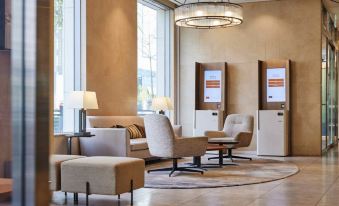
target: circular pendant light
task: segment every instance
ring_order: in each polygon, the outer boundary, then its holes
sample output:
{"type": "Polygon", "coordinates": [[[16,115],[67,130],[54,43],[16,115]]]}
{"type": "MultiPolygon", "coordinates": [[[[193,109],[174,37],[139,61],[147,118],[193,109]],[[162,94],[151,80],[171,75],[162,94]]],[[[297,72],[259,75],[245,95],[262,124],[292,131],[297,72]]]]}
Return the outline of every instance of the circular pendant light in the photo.
{"type": "Polygon", "coordinates": [[[241,5],[223,1],[217,2],[202,2],[190,3],[186,4],[186,0],[184,3],[175,9],[175,21],[177,26],[194,28],[203,29],[222,28],[234,26],[241,24],[243,21],[243,11],[241,5]]]}

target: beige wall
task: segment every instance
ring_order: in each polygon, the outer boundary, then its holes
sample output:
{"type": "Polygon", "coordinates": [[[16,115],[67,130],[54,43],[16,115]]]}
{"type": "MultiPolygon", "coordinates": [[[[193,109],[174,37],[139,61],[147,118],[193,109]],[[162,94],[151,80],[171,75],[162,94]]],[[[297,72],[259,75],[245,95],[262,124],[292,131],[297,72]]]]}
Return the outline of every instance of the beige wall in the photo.
{"type": "Polygon", "coordinates": [[[137,19],[136,0],[87,0],[87,61],[87,80],[86,84],[87,90],[96,91],[100,110],[91,110],[88,115],[136,115],[137,111],[137,28],[137,19]]]}
{"type": "MultiPolygon", "coordinates": [[[[321,69],[321,0],[283,0],[266,2],[244,4],[244,23],[237,27],[224,29],[208,30],[181,29],[180,40],[180,122],[183,126],[183,132],[187,135],[192,134],[194,101],[194,62],[216,62],[227,61],[229,66],[228,91],[228,113],[246,113],[255,115],[258,105],[258,74],[257,61],[271,59],[292,59],[292,86],[291,90],[292,102],[292,145],[293,155],[320,155],[321,141],[320,107],[321,69]]],[[[251,145],[250,150],[256,150],[256,134],[251,145]]]]}

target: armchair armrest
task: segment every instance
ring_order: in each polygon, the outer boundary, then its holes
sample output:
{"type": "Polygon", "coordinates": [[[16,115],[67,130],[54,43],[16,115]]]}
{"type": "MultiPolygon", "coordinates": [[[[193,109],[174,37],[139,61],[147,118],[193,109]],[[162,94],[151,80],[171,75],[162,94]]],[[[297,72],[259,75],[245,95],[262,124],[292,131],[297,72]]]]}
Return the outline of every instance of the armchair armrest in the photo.
{"type": "Polygon", "coordinates": [[[204,135],[210,138],[225,137],[226,137],[226,133],[223,131],[205,131],[204,135]]]}
{"type": "Polygon", "coordinates": [[[174,152],[173,150],[174,157],[182,157],[199,156],[203,156],[205,153],[207,148],[208,142],[208,137],[204,136],[199,136],[201,137],[180,137],[175,139],[174,146],[174,152]]]}
{"type": "Polygon", "coordinates": [[[239,141],[239,144],[237,144],[237,147],[246,147],[250,145],[252,139],[253,133],[251,132],[239,132],[234,138],[234,140],[239,141]]]}
{"type": "Polygon", "coordinates": [[[128,131],[124,128],[91,128],[87,130],[96,136],[88,138],[80,138],[80,144],[81,154],[87,156],[128,156],[130,149],[130,137],[128,131]]]}

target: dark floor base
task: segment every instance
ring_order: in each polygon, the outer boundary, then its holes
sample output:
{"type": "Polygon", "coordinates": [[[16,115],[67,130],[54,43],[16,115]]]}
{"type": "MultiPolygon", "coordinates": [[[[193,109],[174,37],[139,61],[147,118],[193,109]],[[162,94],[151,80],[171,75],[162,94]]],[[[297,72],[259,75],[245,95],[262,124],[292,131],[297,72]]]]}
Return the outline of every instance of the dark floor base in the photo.
{"type": "Polygon", "coordinates": [[[193,167],[178,167],[178,163],[176,158],[174,159],[173,160],[173,165],[172,167],[164,168],[149,170],[147,171],[148,173],[153,172],[170,171],[169,175],[171,178],[171,176],[175,171],[188,172],[199,173],[203,174],[205,172],[201,169],[203,168],[193,167]]]}

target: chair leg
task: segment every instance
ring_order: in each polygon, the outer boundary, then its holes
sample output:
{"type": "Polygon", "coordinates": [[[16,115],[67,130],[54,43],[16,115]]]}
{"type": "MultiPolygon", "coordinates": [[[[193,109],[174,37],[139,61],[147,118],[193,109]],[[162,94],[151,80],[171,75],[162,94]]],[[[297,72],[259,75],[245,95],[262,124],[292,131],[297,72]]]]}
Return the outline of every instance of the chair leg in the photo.
{"type": "Polygon", "coordinates": [[[203,170],[199,170],[187,168],[180,168],[176,169],[179,171],[190,172],[197,172],[203,174],[204,174],[204,171],[203,170]]]}
{"type": "Polygon", "coordinates": [[[236,159],[243,159],[252,160],[252,158],[248,157],[237,156],[233,155],[232,157],[236,159]]]}
{"type": "Polygon", "coordinates": [[[175,157],[172,161],[173,167],[172,165],[172,169],[169,175],[170,178],[172,174],[178,169],[178,165],[177,160],[175,157]]]}
{"type": "Polygon", "coordinates": [[[74,193],[74,197],[73,195],[74,200],[74,204],[77,205],[78,203],[78,193],[74,193]]]}
{"type": "Polygon", "coordinates": [[[131,203],[132,206],[133,204],[133,188],[134,190],[133,180],[131,180],[130,185],[131,201],[130,199],[131,203]]]}
{"type": "Polygon", "coordinates": [[[233,158],[236,159],[243,159],[252,160],[252,158],[248,157],[237,156],[232,154],[232,150],[230,147],[228,150],[228,154],[223,157],[225,158],[229,158],[233,163],[233,158]]]}
{"type": "Polygon", "coordinates": [[[163,168],[150,170],[146,171],[149,173],[151,172],[166,171],[170,171],[169,176],[170,178],[174,172],[177,171],[194,172],[198,172],[202,174],[203,174],[203,172],[202,168],[192,167],[178,167],[178,158],[173,158],[172,161],[172,165],[173,163],[172,167],[168,168],[163,168]],[[195,169],[190,169],[190,168],[194,168],[195,169]]]}
{"type": "Polygon", "coordinates": [[[86,182],[86,206],[90,205],[89,204],[89,199],[90,191],[90,187],[89,182],[86,182]]]}
{"type": "Polygon", "coordinates": [[[170,168],[164,168],[156,169],[148,170],[147,173],[155,172],[166,171],[172,171],[173,169],[173,167],[168,167],[170,168]]]}

